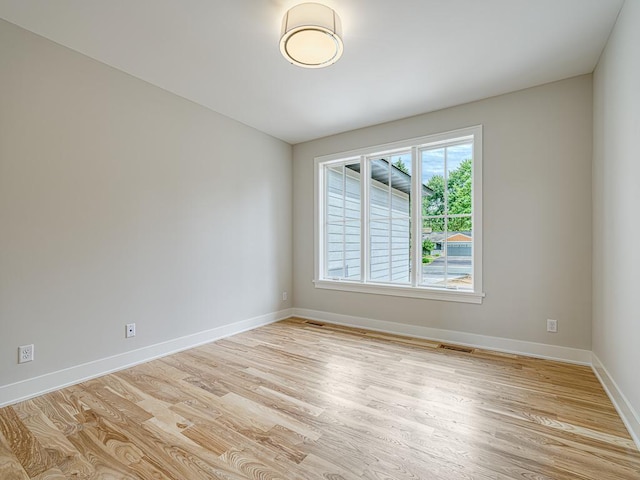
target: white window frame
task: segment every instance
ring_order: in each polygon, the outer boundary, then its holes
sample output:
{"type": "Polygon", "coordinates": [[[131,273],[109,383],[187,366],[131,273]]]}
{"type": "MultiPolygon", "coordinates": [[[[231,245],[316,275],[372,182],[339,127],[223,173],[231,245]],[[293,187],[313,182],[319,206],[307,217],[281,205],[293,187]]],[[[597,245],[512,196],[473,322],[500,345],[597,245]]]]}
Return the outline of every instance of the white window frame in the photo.
{"type": "MultiPolygon", "coordinates": [[[[485,295],[482,286],[482,124],[467,128],[334,154],[316,157],[314,163],[314,281],[316,288],[374,294],[480,304],[485,295]],[[418,268],[412,268],[411,285],[401,285],[381,283],[374,283],[369,280],[369,254],[368,250],[369,236],[368,228],[369,172],[367,157],[392,154],[401,151],[412,150],[412,192],[421,192],[421,163],[418,159],[418,152],[421,148],[448,144],[453,141],[473,138],[472,220],[473,230],[472,257],[473,261],[473,290],[459,290],[441,287],[430,287],[418,285],[418,268]],[[323,278],[325,253],[324,248],[325,231],[324,227],[325,189],[324,166],[333,163],[342,163],[359,160],[361,180],[361,258],[362,272],[360,281],[323,278]]],[[[422,196],[415,193],[412,197],[412,220],[411,227],[412,238],[422,239],[422,222],[418,212],[422,211],[422,196]]],[[[412,241],[411,266],[421,268],[421,242],[412,241]]]]}

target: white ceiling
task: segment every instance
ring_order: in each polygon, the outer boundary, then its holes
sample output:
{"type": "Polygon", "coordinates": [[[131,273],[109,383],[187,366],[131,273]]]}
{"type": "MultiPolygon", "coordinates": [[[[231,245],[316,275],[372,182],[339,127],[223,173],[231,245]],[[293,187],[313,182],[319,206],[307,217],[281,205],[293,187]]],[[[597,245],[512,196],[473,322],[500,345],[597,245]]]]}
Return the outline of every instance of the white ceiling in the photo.
{"type": "Polygon", "coordinates": [[[321,70],[306,70],[287,63],[278,50],[281,19],[288,8],[304,0],[0,0],[0,17],[118,69],[293,144],[323,136],[406,117],[586,73],[592,72],[624,0],[325,0],[343,19],[345,52],[339,63],[321,70]]]}

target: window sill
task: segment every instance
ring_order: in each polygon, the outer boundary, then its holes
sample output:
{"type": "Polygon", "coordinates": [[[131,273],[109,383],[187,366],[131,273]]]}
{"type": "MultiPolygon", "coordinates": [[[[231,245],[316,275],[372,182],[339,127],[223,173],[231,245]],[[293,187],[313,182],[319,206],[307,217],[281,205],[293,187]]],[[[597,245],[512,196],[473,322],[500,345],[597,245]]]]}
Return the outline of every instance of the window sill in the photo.
{"type": "Polygon", "coordinates": [[[314,280],[315,288],[373,294],[415,298],[477,304],[481,304],[485,294],[471,291],[404,286],[375,284],[364,284],[350,281],[330,280],[314,280]]]}

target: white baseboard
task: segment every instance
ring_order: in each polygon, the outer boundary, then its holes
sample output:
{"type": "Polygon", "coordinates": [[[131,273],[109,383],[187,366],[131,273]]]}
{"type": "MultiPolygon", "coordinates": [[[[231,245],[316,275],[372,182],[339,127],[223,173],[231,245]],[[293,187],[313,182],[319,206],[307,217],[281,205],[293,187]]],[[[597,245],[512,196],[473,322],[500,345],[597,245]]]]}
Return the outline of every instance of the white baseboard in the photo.
{"type": "Polygon", "coordinates": [[[453,343],[472,347],[553,360],[584,365],[591,365],[591,350],[586,350],[489,336],[392,322],[306,309],[294,308],[293,315],[298,317],[346,326],[361,328],[382,332],[453,343]]]}
{"type": "Polygon", "coordinates": [[[246,331],[290,317],[293,309],[287,309],[276,312],[252,318],[163,342],[109,357],[96,360],[14,383],[0,386],[0,407],[16,403],[52,391],[116,371],[120,370],[161,357],[246,331]]]}
{"type": "Polygon", "coordinates": [[[595,353],[592,353],[592,369],[608,395],[622,420],[640,451],[640,415],[634,409],[626,397],[619,388],[614,380],[595,353]]]}
{"type": "Polygon", "coordinates": [[[386,321],[306,309],[292,308],[244,320],[109,357],[97,360],[10,384],[0,386],[0,408],[5,406],[139,364],[288,318],[292,316],[340,325],[452,343],[473,347],[592,366],[593,371],[607,393],[640,451],[640,417],[596,355],[592,351],[516,340],[386,321]]]}

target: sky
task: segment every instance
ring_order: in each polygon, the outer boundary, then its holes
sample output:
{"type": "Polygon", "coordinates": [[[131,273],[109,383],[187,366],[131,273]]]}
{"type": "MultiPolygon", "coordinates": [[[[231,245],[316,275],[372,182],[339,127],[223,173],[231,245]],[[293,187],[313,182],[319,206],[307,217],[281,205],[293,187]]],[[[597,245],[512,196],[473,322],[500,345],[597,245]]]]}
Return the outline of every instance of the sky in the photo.
{"type": "MultiPolygon", "coordinates": [[[[426,184],[435,175],[444,175],[444,160],[445,148],[447,149],[447,167],[449,172],[457,169],[464,159],[472,159],[472,143],[457,145],[430,150],[423,151],[421,156],[422,164],[422,174],[423,184],[426,184]]],[[[407,153],[391,156],[391,163],[396,163],[400,158],[411,175],[412,171],[411,156],[411,152],[405,152],[407,153]]]]}

